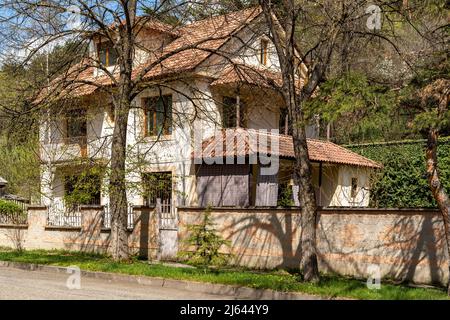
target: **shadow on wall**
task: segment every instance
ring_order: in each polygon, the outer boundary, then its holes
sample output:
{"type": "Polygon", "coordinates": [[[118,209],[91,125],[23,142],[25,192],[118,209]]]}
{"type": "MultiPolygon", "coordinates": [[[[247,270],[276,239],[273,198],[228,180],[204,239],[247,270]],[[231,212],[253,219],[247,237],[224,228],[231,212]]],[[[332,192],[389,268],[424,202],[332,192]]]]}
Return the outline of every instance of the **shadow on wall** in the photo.
{"type": "MultiPolygon", "coordinates": [[[[106,253],[110,250],[111,234],[111,230],[103,228],[103,210],[87,210],[83,212],[83,224],[80,232],[74,234],[70,234],[64,241],[67,249],[75,249],[84,252],[89,252],[106,253]]],[[[149,209],[140,209],[135,211],[133,230],[129,229],[128,237],[130,253],[134,255],[138,255],[140,258],[147,259],[152,256],[151,252],[155,245],[157,234],[152,226],[151,216],[153,211],[149,209]]]]}
{"type": "Polygon", "coordinates": [[[275,213],[263,214],[244,215],[230,223],[226,223],[223,231],[226,235],[226,240],[231,240],[233,245],[234,263],[241,265],[249,265],[261,268],[298,267],[301,256],[301,248],[299,244],[300,234],[300,215],[289,213],[281,214],[275,213]]]}
{"type": "Polygon", "coordinates": [[[67,249],[75,249],[84,252],[106,253],[110,243],[110,232],[102,232],[103,220],[103,210],[101,209],[92,210],[82,209],[82,223],[81,230],[76,233],[70,233],[64,241],[67,249]]]}
{"type": "Polygon", "coordinates": [[[444,237],[442,226],[442,220],[436,212],[410,213],[399,214],[391,213],[385,214],[376,212],[359,216],[354,214],[342,215],[340,221],[329,221],[322,215],[320,219],[318,236],[321,268],[327,272],[364,277],[369,277],[368,267],[372,265],[379,266],[382,277],[394,279],[399,282],[411,282],[437,284],[446,284],[448,274],[444,270],[448,271],[444,237]]]}
{"type": "MultiPolygon", "coordinates": [[[[368,268],[373,265],[380,266],[381,276],[401,282],[410,281],[421,283],[446,284],[448,271],[442,220],[437,211],[366,209],[326,209],[320,212],[317,237],[320,269],[325,272],[364,278],[370,275],[368,268]]],[[[296,210],[266,209],[222,209],[213,210],[212,216],[221,235],[232,243],[233,262],[238,265],[260,268],[278,268],[282,267],[295,268],[299,266],[301,257],[299,242],[301,234],[300,215],[296,210]]],[[[181,218],[186,223],[193,223],[189,219],[197,220],[203,212],[197,210],[189,212],[189,218],[181,218]]],[[[181,211],[182,217],[186,213],[181,211]]]]}

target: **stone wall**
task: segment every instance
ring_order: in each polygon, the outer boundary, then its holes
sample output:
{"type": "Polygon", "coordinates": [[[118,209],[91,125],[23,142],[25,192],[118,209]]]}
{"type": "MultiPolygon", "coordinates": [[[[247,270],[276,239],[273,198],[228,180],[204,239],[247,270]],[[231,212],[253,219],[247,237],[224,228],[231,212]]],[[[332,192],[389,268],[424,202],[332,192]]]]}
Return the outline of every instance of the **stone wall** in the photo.
{"type": "MultiPolygon", "coordinates": [[[[401,209],[324,209],[320,211],[318,225],[318,242],[320,271],[364,278],[369,276],[368,268],[372,265],[379,266],[382,277],[412,281],[418,283],[438,283],[445,284],[448,278],[448,270],[446,250],[442,219],[438,211],[433,210],[401,209]]],[[[232,241],[231,249],[235,264],[256,268],[298,267],[301,254],[299,246],[300,231],[300,215],[298,209],[237,209],[215,208],[212,212],[212,218],[223,237],[232,241]]],[[[179,233],[179,244],[182,248],[187,233],[186,225],[201,222],[204,209],[194,208],[178,208],[180,224],[179,233]]]]}
{"type": "MultiPolygon", "coordinates": [[[[445,284],[449,276],[442,219],[437,210],[400,209],[351,209],[338,208],[320,210],[318,225],[318,242],[320,271],[365,278],[369,275],[368,268],[373,265],[380,266],[381,276],[401,280],[409,280],[419,283],[438,283],[445,284]]],[[[232,242],[231,250],[235,264],[255,268],[265,268],[298,267],[301,255],[299,245],[300,231],[300,215],[298,209],[240,209],[214,208],[211,213],[217,229],[224,237],[232,242]]],[[[79,250],[91,252],[108,252],[110,239],[110,230],[102,229],[102,219],[103,207],[82,207],[83,225],[78,228],[60,228],[47,226],[47,209],[43,207],[33,207],[28,210],[28,225],[14,226],[0,225],[0,246],[15,247],[19,242],[24,249],[56,249],[79,250]]],[[[174,259],[177,246],[182,250],[186,249],[183,242],[187,235],[187,225],[200,222],[204,213],[204,208],[178,208],[179,229],[177,244],[176,237],[172,237],[173,229],[169,236],[159,229],[159,223],[155,210],[143,207],[135,207],[135,227],[130,233],[129,242],[132,253],[153,259],[161,258],[174,259]],[[170,253],[168,258],[163,252],[170,253]]]]}
{"type": "MultiPolygon", "coordinates": [[[[108,252],[111,235],[111,230],[102,228],[102,221],[103,207],[99,206],[87,206],[81,207],[82,221],[82,227],[55,227],[47,225],[47,207],[30,207],[28,211],[28,224],[18,226],[4,225],[0,225],[0,246],[11,247],[17,247],[19,243],[24,249],[61,249],[103,253],[108,252]]],[[[154,258],[158,257],[159,239],[155,210],[143,207],[134,207],[135,225],[129,236],[129,244],[131,252],[146,257],[154,258]]]]}

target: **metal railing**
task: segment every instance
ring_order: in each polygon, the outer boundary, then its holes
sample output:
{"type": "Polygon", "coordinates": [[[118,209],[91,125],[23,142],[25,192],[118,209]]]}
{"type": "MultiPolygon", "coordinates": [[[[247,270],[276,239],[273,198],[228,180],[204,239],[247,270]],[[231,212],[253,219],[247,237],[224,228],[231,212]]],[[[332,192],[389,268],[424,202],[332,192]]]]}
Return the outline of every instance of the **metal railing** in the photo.
{"type": "Polygon", "coordinates": [[[160,228],[163,229],[176,229],[177,227],[177,218],[172,206],[171,200],[169,199],[162,200],[158,198],[156,202],[156,208],[159,219],[160,228]]]}
{"type": "MultiPolygon", "coordinates": [[[[110,229],[111,227],[112,216],[110,206],[109,204],[108,204],[104,206],[104,209],[102,223],[102,227],[105,229],[110,229]]],[[[127,228],[129,229],[133,229],[134,227],[134,214],[133,205],[129,204],[128,206],[127,213],[127,228]]]]}
{"type": "Polygon", "coordinates": [[[61,227],[82,227],[82,216],[81,211],[79,205],[72,205],[68,206],[63,202],[59,203],[54,203],[48,207],[47,224],[48,226],[61,227]]]}

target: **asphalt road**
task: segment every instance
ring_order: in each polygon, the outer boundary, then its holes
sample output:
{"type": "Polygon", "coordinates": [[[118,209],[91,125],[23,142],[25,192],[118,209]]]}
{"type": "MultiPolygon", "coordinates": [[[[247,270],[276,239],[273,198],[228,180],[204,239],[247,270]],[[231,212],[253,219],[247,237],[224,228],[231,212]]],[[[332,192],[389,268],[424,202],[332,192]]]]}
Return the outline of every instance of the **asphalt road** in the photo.
{"type": "Polygon", "coordinates": [[[70,274],[55,273],[38,271],[28,271],[11,268],[0,267],[0,300],[10,299],[11,300],[56,300],[77,300],[81,299],[85,300],[120,299],[157,300],[176,300],[187,299],[191,300],[202,299],[218,299],[225,300],[234,298],[232,297],[199,293],[177,289],[162,287],[155,287],[120,281],[116,281],[112,282],[107,280],[85,277],[81,277],[80,285],[80,289],[69,289],[66,284],[70,274]]]}

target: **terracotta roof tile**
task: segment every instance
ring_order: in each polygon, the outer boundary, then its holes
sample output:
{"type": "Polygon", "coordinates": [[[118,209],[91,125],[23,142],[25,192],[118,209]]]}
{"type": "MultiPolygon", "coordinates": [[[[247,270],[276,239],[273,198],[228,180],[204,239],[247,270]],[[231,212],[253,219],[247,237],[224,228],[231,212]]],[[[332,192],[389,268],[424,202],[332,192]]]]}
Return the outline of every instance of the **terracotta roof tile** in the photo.
{"type": "MultiPolygon", "coordinates": [[[[157,25],[153,20],[150,26],[166,32],[176,33],[178,37],[168,44],[160,55],[151,58],[141,65],[137,66],[133,72],[133,77],[137,77],[141,73],[144,68],[148,67],[161,56],[173,54],[156,65],[147,72],[144,78],[149,78],[179,73],[180,72],[192,70],[208,57],[213,51],[218,49],[236,32],[255,18],[261,13],[260,7],[255,7],[235,12],[225,15],[215,16],[204,20],[198,21],[176,29],[171,29],[163,23],[157,25]],[[188,49],[189,45],[194,48],[188,49]]],[[[72,96],[79,96],[91,94],[97,89],[97,86],[84,83],[89,81],[94,82],[98,85],[112,85],[111,79],[107,75],[98,76],[94,76],[94,67],[86,67],[90,65],[85,61],[75,65],[72,69],[74,75],[78,67],[79,73],[69,81],[77,82],[64,89],[72,96]]]]}
{"type": "MultiPolygon", "coordinates": [[[[276,155],[287,158],[295,158],[292,136],[279,134],[250,129],[237,128],[233,129],[224,129],[220,131],[215,135],[202,142],[202,154],[203,158],[227,157],[241,157],[250,155],[254,155],[258,153],[276,155]],[[275,146],[278,141],[278,148],[275,146]]],[[[383,167],[378,163],[331,142],[314,139],[307,139],[309,157],[311,161],[340,164],[376,168],[383,167]]],[[[193,153],[193,157],[200,156],[193,153]]]]}
{"type": "MultiPolygon", "coordinates": [[[[225,68],[223,72],[219,75],[218,79],[212,82],[211,85],[214,86],[227,85],[233,83],[241,83],[272,88],[276,87],[280,87],[282,84],[282,76],[281,72],[272,70],[265,68],[253,66],[234,64],[236,65],[231,65],[225,68]]],[[[303,80],[298,80],[297,86],[300,88],[303,86],[304,82],[303,80]]]]}
{"type": "MultiPolygon", "coordinates": [[[[168,54],[189,46],[193,46],[196,48],[184,50],[171,56],[162,63],[148,72],[145,77],[151,77],[158,76],[162,73],[170,73],[191,70],[197,66],[204,60],[214,51],[219,49],[224,43],[230,39],[230,36],[239,30],[259,15],[261,11],[260,7],[256,7],[224,15],[217,16],[192,23],[183,27],[178,30],[180,37],[179,37],[167,45],[162,54],[168,54]]],[[[136,69],[135,74],[139,72],[144,68],[152,63],[155,60],[149,60],[146,64],[136,69]]]]}

